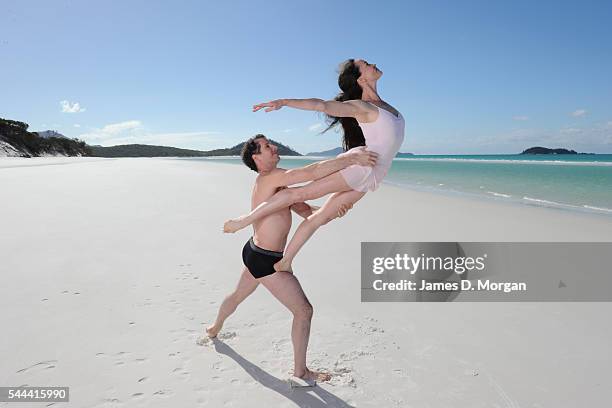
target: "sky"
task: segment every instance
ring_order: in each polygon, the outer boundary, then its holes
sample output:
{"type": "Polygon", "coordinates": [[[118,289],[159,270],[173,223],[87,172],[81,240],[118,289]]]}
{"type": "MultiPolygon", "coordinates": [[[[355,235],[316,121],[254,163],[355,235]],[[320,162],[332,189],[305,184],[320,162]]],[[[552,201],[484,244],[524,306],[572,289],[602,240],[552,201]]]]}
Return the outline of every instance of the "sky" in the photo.
{"type": "Polygon", "coordinates": [[[279,98],[333,98],[338,92],[337,67],[346,58],[362,58],[377,65],[384,73],[378,84],[379,96],[404,114],[407,129],[401,151],[419,154],[476,154],[517,153],[531,146],[564,147],[586,152],[612,153],[612,2],[606,1],[333,1],[144,1],[0,0],[0,117],[27,122],[32,131],[54,129],[67,136],[106,146],[139,143],[203,150],[233,146],[260,132],[303,153],[339,147],[342,134],[332,131],[321,134],[325,123],[322,114],[285,108],[269,113],[250,111],[253,104],[279,98]]]}

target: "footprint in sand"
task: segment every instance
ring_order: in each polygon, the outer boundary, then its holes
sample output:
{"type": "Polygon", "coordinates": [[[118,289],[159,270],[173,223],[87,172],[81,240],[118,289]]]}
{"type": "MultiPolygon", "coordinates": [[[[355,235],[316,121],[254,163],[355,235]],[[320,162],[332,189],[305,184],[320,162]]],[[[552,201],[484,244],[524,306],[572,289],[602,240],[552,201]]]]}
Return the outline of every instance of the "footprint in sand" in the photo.
{"type": "Polygon", "coordinates": [[[148,380],[148,377],[143,377],[139,379],[138,378],[138,383],[142,383],[148,380]]]}
{"type": "MultiPolygon", "coordinates": [[[[203,335],[196,340],[196,344],[200,346],[211,346],[213,343],[213,339],[212,339],[206,335],[203,335]]],[[[218,334],[216,338],[223,341],[231,340],[237,337],[237,336],[236,332],[222,332],[218,334]]]]}
{"type": "Polygon", "coordinates": [[[212,339],[206,335],[203,335],[196,340],[196,344],[200,346],[208,346],[212,344],[212,339]]]}
{"type": "Polygon", "coordinates": [[[102,404],[99,406],[108,407],[114,407],[123,405],[123,402],[117,398],[104,398],[102,404]]]}
{"type": "Polygon", "coordinates": [[[22,373],[27,372],[34,369],[40,370],[47,369],[51,369],[57,367],[53,364],[58,362],[58,360],[49,360],[45,361],[39,362],[28,367],[20,369],[15,373],[22,373]]]}
{"type": "Polygon", "coordinates": [[[353,388],[356,388],[356,383],[352,373],[352,369],[341,365],[337,361],[331,373],[332,377],[328,382],[330,385],[339,386],[349,386],[353,388]]]}
{"type": "Polygon", "coordinates": [[[164,389],[156,391],[151,395],[159,397],[166,397],[166,398],[171,396],[175,393],[172,392],[172,390],[167,389],[164,389]]]}
{"type": "Polygon", "coordinates": [[[290,340],[286,338],[276,340],[272,342],[272,346],[274,350],[274,351],[279,352],[284,351],[288,351],[288,346],[290,342],[290,340]]]}
{"type": "MultiPolygon", "coordinates": [[[[332,377],[328,384],[336,386],[348,386],[353,388],[357,387],[353,370],[353,363],[364,358],[371,358],[374,354],[372,348],[376,347],[384,330],[378,327],[372,325],[372,323],[377,323],[376,319],[370,318],[366,318],[366,323],[356,322],[351,322],[350,326],[354,328],[356,333],[360,334],[363,339],[366,340],[367,344],[357,345],[358,349],[341,353],[336,360],[330,373],[332,377]]],[[[325,371],[326,365],[323,361],[329,361],[327,357],[321,360],[317,359],[313,367],[318,370],[325,371]],[[316,367],[322,363],[323,367],[316,367]]]]}

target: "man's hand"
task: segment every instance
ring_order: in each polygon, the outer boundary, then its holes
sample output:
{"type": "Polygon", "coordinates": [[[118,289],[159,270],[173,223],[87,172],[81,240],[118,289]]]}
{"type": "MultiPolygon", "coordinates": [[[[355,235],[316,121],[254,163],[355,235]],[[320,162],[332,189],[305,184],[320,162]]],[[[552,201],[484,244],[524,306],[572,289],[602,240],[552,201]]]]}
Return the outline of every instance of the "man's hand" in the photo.
{"type": "Polygon", "coordinates": [[[357,149],[358,151],[349,155],[351,158],[354,164],[364,166],[368,166],[373,167],[376,163],[378,158],[378,154],[374,152],[366,150],[366,146],[362,146],[357,149]]]}
{"type": "Polygon", "coordinates": [[[343,217],[353,206],[353,204],[342,204],[339,208],[337,213],[339,218],[343,217]]]}
{"type": "Polygon", "coordinates": [[[281,99],[277,99],[279,100],[275,100],[268,102],[260,103],[253,106],[253,112],[256,112],[261,109],[265,107],[265,112],[269,112],[280,109],[280,108],[284,106],[284,101],[281,99]]]}

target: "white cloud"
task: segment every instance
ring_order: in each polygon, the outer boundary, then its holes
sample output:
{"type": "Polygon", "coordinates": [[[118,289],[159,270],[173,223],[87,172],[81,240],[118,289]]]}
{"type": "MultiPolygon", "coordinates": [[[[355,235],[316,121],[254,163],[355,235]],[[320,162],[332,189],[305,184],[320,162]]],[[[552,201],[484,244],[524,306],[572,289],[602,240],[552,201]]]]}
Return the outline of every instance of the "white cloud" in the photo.
{"type": "Polygon", "coordinates": [[[575,117],[583,117],[586,115],[587,111],[583,109],[578,109],[571,113],[570,112],[570,116],[575,117]]]}
{"type": "Polygon", "coordinates": [[[513,120],[518,121],[526,121],[530,119],[528,116],[520,115],[516,115],[512,117],[513,120]]]}
{"type": "Polygon", "coordinates": [[[80,128],[82,126],[79,124],[74,124],[73,126],[76,128],[80,128]]]}
{"type": "Polygon", "coordinates": [[[220,147],[228,147],[233,144],[228,141],[226,142],[215,135],[221,135],[221,132],[207,131],[163,133],[153,133],[146,130],[141,121],[134,120],[105,125],[101,128],[92,128],[89,132],[79,135],[79,139],[83,140],[90,144],[98,144],[104,146],[108,146],[124,144],[146,144],[159,145],[192,149],[201,149],[205,150],[220,147]]]}
{"type": "Polygon", "coordinates": [[[141,128],[141,122],[137,120],[129,120],[131,121],[126,121],[107,125],[102,128],[101,131],[106,134],[111,135],[115,135],[127,131],[132,131],[141,128]]]}
{"type": "Polygon", "coordinates": [[[284,133],[289,133],[294,131],[294,129],[285,129],[281,131],[284,133]]]}
{"type": "Polygon", "coordinates": [[[311,131],[316,131],[322,128],[323,125],[321,123],[317,123],[310,126],[309,126],[308,130],[311,131]]]}
{"type": "Polygon", "coordinates": [[[81,108],[80,104],[78,102],[70,103],[70,102],[66,100],[61,100],[60,103],[62,110],[63,113],[77,113],[86,111],[86,109],[85,108],[81,108]]]}
{"type": "Polygon", "coordinates": [[[576,128],[562,128],[564,129],[560,129],[560,133],[565,134],[573,134],[580,133],[584,131],[584,129],[576,128]]]}

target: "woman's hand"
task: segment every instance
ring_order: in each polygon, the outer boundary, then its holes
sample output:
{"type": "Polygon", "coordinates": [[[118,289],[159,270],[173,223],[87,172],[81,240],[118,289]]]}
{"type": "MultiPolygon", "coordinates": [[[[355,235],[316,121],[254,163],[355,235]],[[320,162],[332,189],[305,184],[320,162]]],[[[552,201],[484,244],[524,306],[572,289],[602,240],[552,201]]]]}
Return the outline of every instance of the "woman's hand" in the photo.
{"type": "Polygon", "coordinates": [[[285,106],[284,100],[280,99],[276,100],[275,100],[254,105],[253,108],[253,112],[257,112],[259,110],[266,107],[265,112],[269,112],[280,109],[281,107],[285,106]]]}

